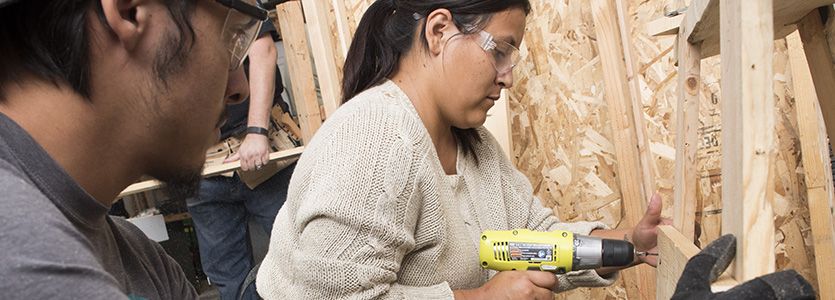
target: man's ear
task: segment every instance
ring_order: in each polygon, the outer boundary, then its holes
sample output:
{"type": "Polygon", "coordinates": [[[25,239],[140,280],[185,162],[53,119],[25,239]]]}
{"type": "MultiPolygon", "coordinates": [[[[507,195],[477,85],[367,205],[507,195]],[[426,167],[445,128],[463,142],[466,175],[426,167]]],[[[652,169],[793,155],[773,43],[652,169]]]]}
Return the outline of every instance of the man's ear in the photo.
{"type": "Polygon", "coordinates": [[[432,55],[439,55],[443,49],[447,41],[455,34],[459,32],[452,19],[451,13],[446,9],[436,9],[427,16],[426,21],[425,37],[428,43],[429,53],[432,55]]]}
{"type": "Polygon", "coordinates": [[[101,0],[103,12],[108,25],[113,33],[119,40],[125,49],[129,51],[133,50],[147,29],[150,15],[150,11],[145,0],[101,0]]]}

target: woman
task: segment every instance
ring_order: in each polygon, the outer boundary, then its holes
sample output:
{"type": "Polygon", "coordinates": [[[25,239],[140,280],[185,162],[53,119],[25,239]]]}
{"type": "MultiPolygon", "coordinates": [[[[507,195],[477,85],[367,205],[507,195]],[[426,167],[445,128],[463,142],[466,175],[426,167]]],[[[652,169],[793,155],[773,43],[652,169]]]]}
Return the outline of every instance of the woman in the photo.
{"type": "Polygon", "coordinates": [[[630,239],[639,251],[653,250],[661,206],[656,195],[642,223],[634,230],[609,230],[600,222],[562,223],[534,197],[530,183],[507,159],[492,136],[481,126],[501,91],[513,85],[512,69],[519,60],[519,50],[530,5],[528,0],[379,0],[369,7],[359,25],[346,60],[343,83],[343,105],[321,127],[300,158],[289,188],[288,200],[276,218],[269,251],[257,276],[257,290],[265,299],[312,298],[341,298],[512,299],[553,298],[552,291],[562,291],[582,286],[606,286],[618,277],[615,269],[580,271],[558,276],[546,272],[516,271],[496,272],[482,269],[478,262],[478,241],[482,231],[524,228],[541,231],[566,230],[581,234],[630,239]]]}

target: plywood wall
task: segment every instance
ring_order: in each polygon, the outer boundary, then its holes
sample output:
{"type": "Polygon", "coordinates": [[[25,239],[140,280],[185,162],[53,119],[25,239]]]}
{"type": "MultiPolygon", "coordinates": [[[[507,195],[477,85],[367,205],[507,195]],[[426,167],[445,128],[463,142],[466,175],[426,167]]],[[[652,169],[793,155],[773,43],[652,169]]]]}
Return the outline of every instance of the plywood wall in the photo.
{"type": "MultiPolygon", "coordinates": [[[[589,0],[531,0],[534,9],[528,19],[525,37],[521,49],[524,60],[514,71],[515,83],[509,94],[512,143],[511,158],[519,169],[530,179],[537,197],[563,221],[601,221],[612,227],[619,227],[624,219],[617,170],[618,166],[612,142],[597,44],[589,0]]],[[[636,56],[645,122],[652,152],[656,184],[665,206],[663,215],[671,216],[674,178],[676,81],[677,72],[674,64],[673,37],[650,37],[646,32],[646,23],[662,17],[666,4],[671,11],[685,6],[682,0],[623,0],[627,3],[631,35],[636,56]]],[[[791,78],[784,39],[775,42],[775,83],[777,150],[775,184],[775,215],[777,269],[794,268],[816,286],[809,217],[791,87],[791,78]]],[[[721,223],[721,131],[720,64],[718,56],[702,60],[702,98],[700,106],[699,183],[697,220],[701,225],[701,244],[705,245],[719,236],[721,223]]],[[[341,3],[328,0],[328,7],[334,15],[343,15],[335,5],[344,5],[344,18],[340,26],[336,18],[329,20],[335,41],[334,62],[341,66],[344,56],[339,42],[353,33],[363,13],[373,0],[346,0],[341,3]],[[347,28],[347,34],[340,35],[339,26],[347,28]]],[[[563,299],[643,299],[641,292],[621,279],[613,287],[577,290],[558,296],[563,299]]]]}
{"type": "MultiPolygon", "coordinates": [[[[606,107],[601,69],[589,0],[532,0],[534,11],[529,17],[523,49],[524,61],[515,71],[516,84],[511,90],[511,104],[512,155],[516,165],[532,182],[536,195],[564,221],[600,221],[617,228],[624,219],[618,183],[617,159],[614,155],[606,107]]],[[[656,185],[665,205],[664,216],[671,216],[673,190],[675,142],[676,69],[674,65],[673,37],[650,37],[646,32],[646,23],[662,17],[666,0],[630,0],[627,4],[632,41],[638,64],[644,116],[653,156],[656,185]]],[[[775,72],[776,128],[778,145],[775,182],[775,226],[777,233],[776,257],[778,269],[795,268],[816,286],[813,251],[811,247],[809,217],[796,123],[785,40],[777,40],[775,44],[775,72]]],[[[721,231],[721,102],[719,57],[703,60],[703,91],[700,107],[699,184],[697,220],[701,225],[701,244],[705,245],[718,237],[721,231]]],[[[614,287],[576,291],[560,297],[567,299],[592,299],[642,298],[639,291],[620,280],[614,287]]]]}

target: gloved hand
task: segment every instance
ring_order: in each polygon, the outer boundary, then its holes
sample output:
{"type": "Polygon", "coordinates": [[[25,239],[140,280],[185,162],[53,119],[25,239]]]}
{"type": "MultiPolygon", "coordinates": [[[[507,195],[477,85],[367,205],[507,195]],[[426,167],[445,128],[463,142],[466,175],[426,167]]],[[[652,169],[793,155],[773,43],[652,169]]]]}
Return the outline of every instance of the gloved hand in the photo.
{"type": "Polygon", "coordinates": [[[811,285],[800,275],[794,270],[790,269],[761,276],[743,283],[725,292],[715,293],[711,292],[710,286],[728,266],[736,254],[736,238],[732,235],[728,234],[711,243],[688,261],[671,300],[714,299],[718,300],[731,299],[738,300],[752,299],[762,300],[773,299],[777,300],[792,299],[815,299],[815,293],[811,285]]]}

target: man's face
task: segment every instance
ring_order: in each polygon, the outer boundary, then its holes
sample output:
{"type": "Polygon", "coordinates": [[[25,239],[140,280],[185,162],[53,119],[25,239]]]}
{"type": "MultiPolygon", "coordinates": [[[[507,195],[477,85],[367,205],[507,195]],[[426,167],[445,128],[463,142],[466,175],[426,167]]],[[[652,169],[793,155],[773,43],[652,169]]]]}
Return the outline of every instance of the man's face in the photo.
{"type": "MultiPolygon", "coordinates": [[[[230,52],[220,39],[229,9],[213,1],[200,0],[191,19],[195,35],[193,46],[185,58],[182,67],[172,72],[164,81],[157,76],[152,103],[152,113],[149,118],[153,138],[157,143],[154,147],[153,158],[147,160],[155,162],[149,174],[169,184],[169,189],[175,191],[180,197],[187,196],[198,188],[207,149],[218,142],[220,134],[220,127],[226,120],[226,104],[244,100],[248,94],[247,83],[241,67],[234,71],[230,71],[230,52]]],[[[172,28],[159,39],[162,47],[176,43],[180,39],[172,28]]],[[[158,51],[156,62],[165,61],[166,51],[158,51]]]]}

